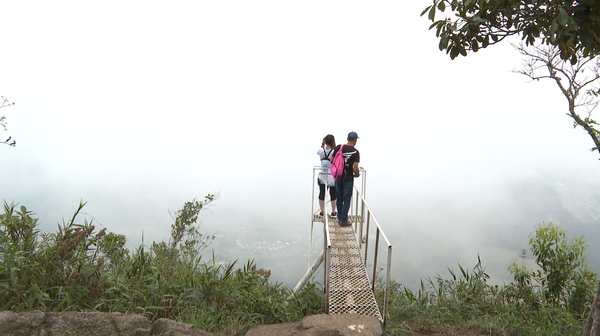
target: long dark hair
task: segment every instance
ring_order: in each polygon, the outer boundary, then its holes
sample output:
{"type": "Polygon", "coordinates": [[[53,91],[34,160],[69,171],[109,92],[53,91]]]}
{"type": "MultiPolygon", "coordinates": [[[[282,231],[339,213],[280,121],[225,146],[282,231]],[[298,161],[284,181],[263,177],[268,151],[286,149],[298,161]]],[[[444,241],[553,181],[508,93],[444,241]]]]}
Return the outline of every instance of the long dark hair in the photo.
{"type": "Polygon", "coordinates": [[[336,146],[335,139],[333,135],[329,134],[325,137],[325,144],[330,146],[331,148],[335,148],[336,146]]]}

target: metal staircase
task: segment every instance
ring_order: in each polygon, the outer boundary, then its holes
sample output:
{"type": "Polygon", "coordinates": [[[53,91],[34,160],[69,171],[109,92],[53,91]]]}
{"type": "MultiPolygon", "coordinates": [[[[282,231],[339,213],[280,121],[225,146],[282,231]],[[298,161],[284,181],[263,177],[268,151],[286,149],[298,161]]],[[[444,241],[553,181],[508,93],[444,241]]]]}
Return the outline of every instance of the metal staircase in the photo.
{"type": "Polygon", "coordinates": [[[351,226],[341,227],[337,220],[328,221],[329,234],[331,238],[331,248],[329,269],[328,314],[353,313],[376,317],[383,322],[383,319],[377,305],[361,253],[361,249],[353,229],[351,226]]]}

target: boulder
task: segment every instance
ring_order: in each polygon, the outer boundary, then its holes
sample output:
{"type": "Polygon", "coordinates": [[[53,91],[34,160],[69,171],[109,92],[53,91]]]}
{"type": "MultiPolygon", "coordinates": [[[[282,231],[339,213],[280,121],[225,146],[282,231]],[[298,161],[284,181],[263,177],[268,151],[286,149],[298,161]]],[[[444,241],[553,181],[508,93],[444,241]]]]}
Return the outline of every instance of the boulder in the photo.
{"type": "Polygon", "coordinates": [[[381,323],[377,318],[355,314],[340,314],[330,315],[322,314],[305,317],[301,322],[257,326],[250,328],[244,336],[345,336],[358,335],[365,336],[379,336],[386,335],[381,323]]]}

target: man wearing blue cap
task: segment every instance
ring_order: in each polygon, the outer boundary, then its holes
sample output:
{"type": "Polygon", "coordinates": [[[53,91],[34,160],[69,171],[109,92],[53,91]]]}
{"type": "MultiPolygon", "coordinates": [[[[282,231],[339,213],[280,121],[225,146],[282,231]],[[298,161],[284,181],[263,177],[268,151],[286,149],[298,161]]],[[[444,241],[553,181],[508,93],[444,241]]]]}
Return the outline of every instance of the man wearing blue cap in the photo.
{"type": "MultiPolygon", "coordinates": [[[[337,210],[339,222],[341,226],[350,226],[352,223],[348,221],[348,214],[350,207],[353,189],[354,177],[359,177],[360,175],[358,164],[360,161],[360,156],[359,152],[355,147],[358,138],[359,138],[356,132],[349,132],[347,139],[347,143],[342,148],[345,164],[343,173],[335,184],[337,195],[337,210]]],[[[331,162],[340,148],[340,145],[338,145],[331,156],[331,162]]]]}

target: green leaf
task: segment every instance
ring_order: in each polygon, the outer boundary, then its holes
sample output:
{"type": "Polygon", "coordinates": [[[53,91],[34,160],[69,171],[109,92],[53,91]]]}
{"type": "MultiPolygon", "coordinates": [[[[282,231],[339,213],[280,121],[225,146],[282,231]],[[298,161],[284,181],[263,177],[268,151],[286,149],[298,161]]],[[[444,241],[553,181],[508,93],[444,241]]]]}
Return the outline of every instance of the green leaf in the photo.
{"type": "Polygon", "coordinates": [[[432,6],[429,12],[428,18],[432,21],[434,21],[435,17],[435,13],[436,7],[432,6]]]}
{"type": "Polygon", "coordinates": [[[555,18],[552,22],[551,27],[550,25],[549,33],[548,33],[551,39],[554,39],[554,36],[558,28],[559,27],[556,19],[555,18]]]}
{"type": "MultiPolygon", "coordinates": [[[[575,39],[577,35],[575,34],[573,34],[568,40],[566,45],[570,47],[573,46],[575,41],[575,39]]],[[[572,48],[568,48],[570,49],[572,48]]],[[[569,54],[570,56],[570,53],[569,54]]]]}
{"type": "Polygon", "coordinates": [[[564,26],[568,23],[569,19],[569,16],[567,12],[561,7],[559,7],[559,10],[558,23],[564,26]]]}
{"type": "Polygon", "coordinates": [[[440,39],[439,47],[440,51],[446,49],[448,45],[449,40],[447,35],[443,35],[440,39]]]}
{"type": "Polygon", "coordinates": [[[445,34],[441,34],[441,32],[444,27],[443,23],[441,22],[443,21],[437,21],[441,23],[437,26],[436,33],[436,37],[439,37],[441,35],[447,35],[445,34]]]}
{"type": "Polygon", "coordinates": [[[450,51],[450,55],[451,59],[453,59],[457,57],[460,51],[459,50],[458,46],[453,46],[455,47],[452,47],[450,51]]]}
{"type": "Polygon", "coordinates": [[[438,9],[443,12],[445,11],[445,3],[444,1],[440,1],[440,3],[438,5],[438,9]]]}
{"type": "Polygon", "coordinates": [[[428,6],[424,9],[420,15],[421,16],[422,16],[428,11],[429,11],[432,6],[430,6],[432,5],[428,6]]]}
{"type": "Polygon", "coordinates": [[[560,50],[560,55],[561,59],[566,60],[569,58],[570,54],[569,50],[566,48],[564,48],[560,50]]]}
{"type": "Polygon", "coordinates": [[[442,21],[437,21],[433,23],[432,23],[429,28],[429,30],[430,30],[435,27],[437,26],[439,31],[440,27],[441,25],[442,27],[443,23],[442,21]]]}
{"type": "Polygon", "coordinates": [[[535,41],[535,37],[532,35],[528,35],[526,41],[526,45],[534,45],[535,41]]]}
{"type": "Polygon", "coordinates": [[[583,46],[590,46],[592,42],[592,37],[587,31],[583,30],[581,30],[580,35],[580,41],[582,42],[583,46]]]}
{"type": "Polygon", "coordinates": [[[488,22],[488,20],[479,16],[475,16],[472,18],[472,22],[477,25],[481,25],[488,22]]]}

